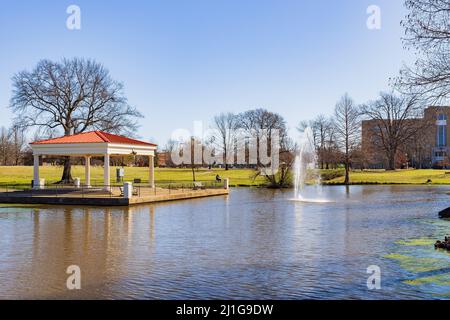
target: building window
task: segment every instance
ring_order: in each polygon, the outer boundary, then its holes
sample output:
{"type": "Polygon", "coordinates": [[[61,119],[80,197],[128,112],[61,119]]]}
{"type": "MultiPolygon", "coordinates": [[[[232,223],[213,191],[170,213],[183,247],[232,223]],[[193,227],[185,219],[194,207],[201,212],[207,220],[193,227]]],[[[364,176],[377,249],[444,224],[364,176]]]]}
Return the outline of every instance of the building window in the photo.
{"type": "Polygon", "coordinates": [[[446,126],[438,126],[437,147],[445,147],[446,145],[446,126]]]}
{"type": "Polygon", "coordinates": [[[438,121],[446,121],[443,123],[438,123],[437,128],[437,147],[446,147],[447,145],[446,139],[447,137],[447,129],[446,125],[447,115],[445,114],[439,114],[438,117],[438,121]]]}

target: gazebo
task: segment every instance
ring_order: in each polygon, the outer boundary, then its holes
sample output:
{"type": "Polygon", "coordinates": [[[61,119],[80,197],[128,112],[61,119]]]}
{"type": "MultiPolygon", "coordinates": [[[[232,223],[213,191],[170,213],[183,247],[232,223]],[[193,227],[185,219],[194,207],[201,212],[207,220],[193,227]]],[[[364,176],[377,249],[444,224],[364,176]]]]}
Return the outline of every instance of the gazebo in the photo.
{"type": "Polygon", "coordinates": [[[91,131],[88,132],[29,143],[33,151],[34,161],[34,181],[33,186],[36,190],[42,188],[39,173],[39,157],[45,155],[68,156],[85,157],[85,186],[89,188],[91,184],[90,167],[90,161],[93,156],[104,156],[104,186],[106,190],[110,184],[110,156],[139,155],[149,156],[149,183],[150,187],[154,188],[154,158],[157,145],[151,143],[133,139],[126,137],[101,131],[91,131]]]}

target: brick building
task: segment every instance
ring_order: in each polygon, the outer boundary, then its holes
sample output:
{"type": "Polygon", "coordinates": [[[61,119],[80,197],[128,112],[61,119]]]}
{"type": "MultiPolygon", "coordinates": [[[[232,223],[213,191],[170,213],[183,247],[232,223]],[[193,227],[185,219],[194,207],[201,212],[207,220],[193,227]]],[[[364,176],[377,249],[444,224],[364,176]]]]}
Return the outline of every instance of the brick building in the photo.
{"type": "MultiPolygon", "coordinates": [[[[450,168],[450,134],[447,128],[447,120],[450,119],[450,107],[429,107],[424,110],[423,117],[413,119],[409,119],[406,123],[414,132],[410,139],[400,145],[395,156],[396,168],[414,167],[417,168],[450,168]]],[[[373,133],[379,131],[377,120],[367,120],[362,122],[362,152],[364,156],[363,167],[373,169],[383,169],[388,167],[385,152],[380,146],[380,137],[373,133]]]]}
{"type": "Polygon", "coordinates": [[[167,167],[171,165],[170,154],[170,152],[166,151],[161,151],[163,152],[158,152],[157,155],[156,159],[157,161],[157,166],[160,167],[167,167]]]}

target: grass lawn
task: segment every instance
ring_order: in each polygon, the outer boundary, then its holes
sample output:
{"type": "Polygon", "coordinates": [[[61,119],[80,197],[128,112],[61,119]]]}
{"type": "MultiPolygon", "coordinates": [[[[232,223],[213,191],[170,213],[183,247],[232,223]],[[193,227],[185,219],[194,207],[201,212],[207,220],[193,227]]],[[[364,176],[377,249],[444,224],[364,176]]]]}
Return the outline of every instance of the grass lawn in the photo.
{"type": "MultiPolygon", "coordinates": [[[[352,184],[427,184],[427,180],[431,180],[431,184],[450,184],[450,170],[399,170],[390,172],[381,170],[375,170],[371,171],[359,171],[351,172],[350,179],[352,184]]],[[[249,169],[231,169],[227,171],[223,169],[196,169],[196,181],[214,181],[217,174],[224,178],[230,178],[230,186],[256,186],[263,185],[265,182],[262,176],[253,181],[254,171],[249,169]]],[[[0,166],[0,185],[10,185],[19,184],[26,185],[30,184],[33,176],[33,166],[0,166]]],[[[171,183],[188,183],[192,181],[192,169],[155,168],[155,181],[158,184],[171,183]]],[[[62,167],[52,166],[40,166],[40,177],[46,179],[46,183],[53,183],[59,181],[62,173],[62,167]]],[[[148,168],[130,167],[125,167],[125,181],[133,181],[134,178],[141,178],[143,183],[148,183],[148,168]]],[[[343,170],[323,170],[322,175],[332,177],[328,180],[324,179],[323,184],[342,184],[344,179],[343,174],[343,170]]],[[[103,167],[91,166],[91,184],[103,184],[103,167]]],[[[72,177],[79,177],[84,183],[84,166],[72,166],[72,177]]],[[[111,167],[111,183],[115,183],[115,171],[116,167],[111,167]]]]}
{"type": "MultiPolygon", "coordinates": [[[[243,185],[248,186],[260,185],[264,183],[264,179],[259,177],[254,181],[252,177],[254,174],[254,170],[244,169],[233,170],[215,169],[211,170],[205,169],[199,169],[195,171],[196,181],[214,181],[217,174],[224,178],[229,178],[231,186],[243,185]]],[[[33,177],[33,166],[0,166],[0,185],[30,184],[33,177]]],[[[187,183],[192,181],[192,169],[155,168],[155,182],[160,184],[173,182],[182,183],[187,183]]],[[[59,181],[61,177],[63,168],[62,166],[40,166],[40,177],[46,179],[46,183],[53,183],[59,181]]],[[[134,167],[125,167],[125,181],[133,181],[134,178],[141,178],[143,183],[148,183],[148,168],[134,167]]],[[[103,167],[99,166],[91,166],[91,184],[103,184],[103,167]]],[[[82,184],[84,181],[84,166],[72,166],[72,177],[80,177],[82,184]]],[[[116,167],[111,167],[111,183],[115,183],[116,175],[116,167]]]]}
{"type": "MultiPolygon", "coordinates": [[[[450,184],[450,170],[440,170],[424,169],[422,170],[406,170],[386,171],[382,170],[364,171],[359,171],[351,172],[350,177],[351,184],[427,184],[428,180],[431,180],[430,184],[450,184]]],[[[344,176],[323,182],[327,184],[341,184],[344,180],[344,176]]]]}

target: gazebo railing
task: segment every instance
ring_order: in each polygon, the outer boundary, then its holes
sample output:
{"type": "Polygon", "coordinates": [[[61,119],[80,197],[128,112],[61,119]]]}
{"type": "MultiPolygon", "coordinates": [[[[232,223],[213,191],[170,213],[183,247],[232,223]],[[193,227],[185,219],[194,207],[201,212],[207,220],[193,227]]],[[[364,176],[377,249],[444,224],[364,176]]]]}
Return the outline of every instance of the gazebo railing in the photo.
{"type": "Polygon", "coordinates": [[[123,191],[123,187],[115,185],[110,185],[106,186],[102,185],[86,187],[88,186],[81,186],[77,187],[72,185],[57,185],[59,184],[46,185],[41,189],[35,189],[28,185],[18,184],[4,184],[0,186],[0,193],[4,193],[12,195],[34,197],[82,197],[80,198],[89,197],[120,197],[123,191]]]}
{"type": "MultiPolygon", "coordinates": [[[[106,186],[102,184],[94,184],[88,187],[83,185],[78,186],[59,184],[47,184],[41,189],[33,189],[30,184],[0,184],[0,193],[19,196],[38,197],[88,197],[93,198],[97,197],[102,198],[107,197],[111,198],[116,197],[123,197],[124,193],[124,189],[123,185],[117,184],[113,184],[106,186]]],[[[133,197],[140,197],[164,195],[210,189],[219,189],[224,187],[223,182],[209,181],[197,181],[195,182],[171,182],[157,183],[155,187],[151,187],[147,184],[133,184],[133,188],[132,193],[133,197]]]]}

